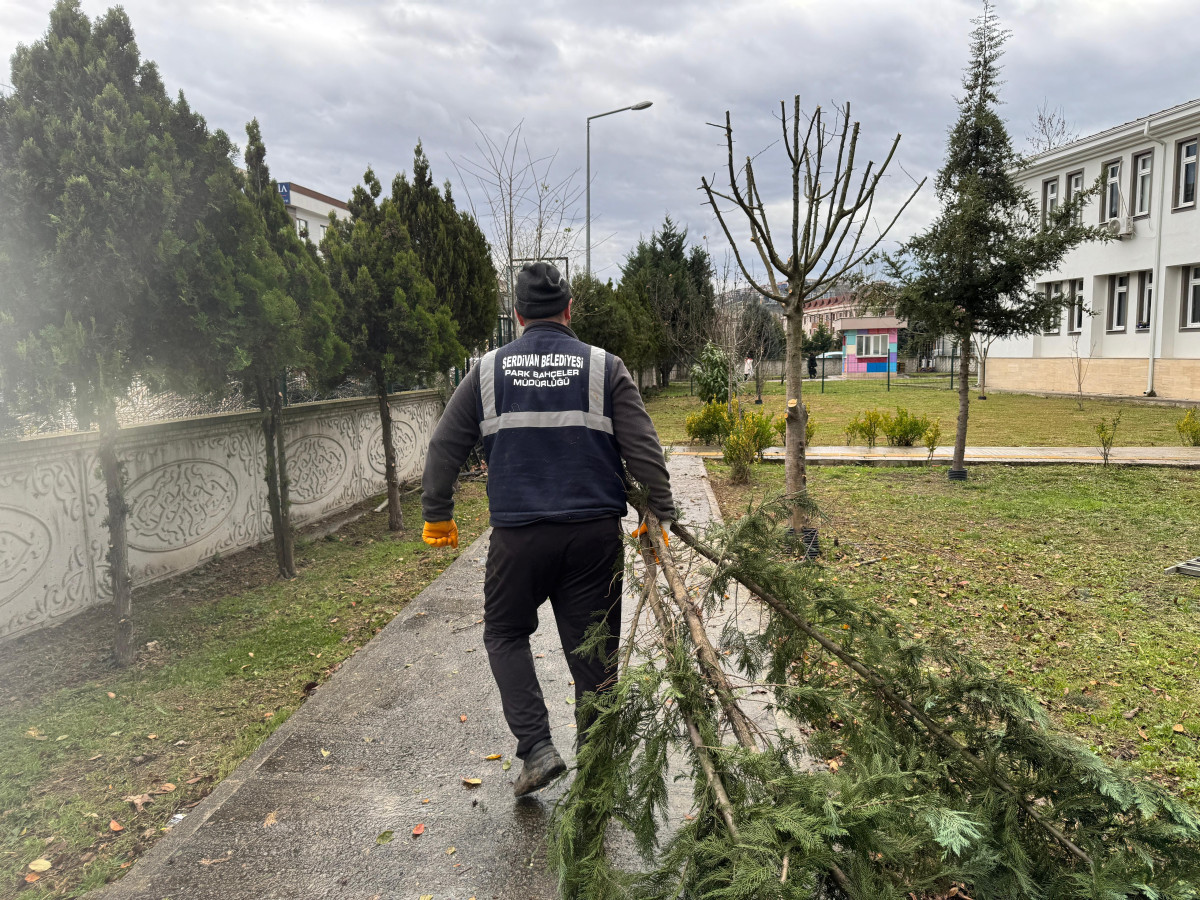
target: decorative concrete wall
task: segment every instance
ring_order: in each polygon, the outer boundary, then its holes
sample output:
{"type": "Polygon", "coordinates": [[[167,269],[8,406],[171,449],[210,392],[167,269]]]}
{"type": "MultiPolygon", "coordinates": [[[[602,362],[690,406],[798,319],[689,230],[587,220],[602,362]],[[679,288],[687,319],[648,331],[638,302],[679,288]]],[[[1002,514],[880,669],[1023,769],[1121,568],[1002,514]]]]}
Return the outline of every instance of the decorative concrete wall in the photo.
{"type": "MultiPolygon", "coordinates": [[[[264,477],[263,437],[258,412],[241,412],[124,428],[120,454],[126,466],[130,563],[133,585],[142,585],[186,571],[215,555],[235,552],[271,538],[264,477]]],[[[0,640],[57,623],[83,609],[112,597],[106,559],[108,541],[104,485],[97,462],[98,435],[94,432],[32,439],[0,445],[0,640]]],[[[312,523],[384,490],[384,460],[377,400],[355,399],[296,405],[285,409],[285,430],[294,523],[312,523]]],[[[431,433],[443,407],[436,392],[424,391],[392,395],[393,430],[400,478],[420,477],[431,433]]]]}

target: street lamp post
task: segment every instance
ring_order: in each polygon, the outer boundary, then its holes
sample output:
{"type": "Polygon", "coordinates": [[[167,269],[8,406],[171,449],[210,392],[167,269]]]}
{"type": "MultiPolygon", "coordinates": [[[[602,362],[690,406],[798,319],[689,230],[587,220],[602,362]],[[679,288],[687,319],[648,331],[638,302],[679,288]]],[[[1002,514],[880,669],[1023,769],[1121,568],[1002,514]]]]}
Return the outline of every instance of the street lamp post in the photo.
{"type": "Polygon", "coordinates": [[[635,104],[588,117],[587,122],[586,189],[586,234],[585,238],[586,248],[585,271],[590,275],[592,271],[591,262],[591,229],[590,196],[591,181],[590,174],[590,126],[592,120],[598,118],[629,110],[642,110],[651,106],[652,102],[647,100],[635,104]]]}

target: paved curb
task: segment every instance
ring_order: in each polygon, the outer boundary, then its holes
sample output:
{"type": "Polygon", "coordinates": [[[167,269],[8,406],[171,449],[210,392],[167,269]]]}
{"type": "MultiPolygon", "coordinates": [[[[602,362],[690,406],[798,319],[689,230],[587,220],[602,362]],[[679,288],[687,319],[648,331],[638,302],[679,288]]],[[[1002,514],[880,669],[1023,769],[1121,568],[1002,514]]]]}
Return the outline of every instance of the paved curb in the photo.
{"type": "MultiPolygon", "coordinates": [[[[817,466],[854,466],[905,467],[949,464],[953,455],[950,449],[938,448],[930,462],[928,452],[922,448],[878,447],[874,449],[863,447],[814,446],[806,454],[806,464],[817,466]]],[[[990,465],[1029,466],[1062,465],[1104,465],[1104,460],[1098,449],[1058,447],[974,447],[966,450],[965,464],[969,466],[990,465]]],[[[1113,447],[1108,464],[1115,466],[1164,467],[1187,469],[1200,469],[1200,448],[1113,447]]],[[[675,447],[672,452],[680,456],[695,456],[707,459],[721,459],[721,450],[675,447]]],[[[773,447],[764,451],[763,462],[779,464],[784,462],[783,448],[773,447]]]]}

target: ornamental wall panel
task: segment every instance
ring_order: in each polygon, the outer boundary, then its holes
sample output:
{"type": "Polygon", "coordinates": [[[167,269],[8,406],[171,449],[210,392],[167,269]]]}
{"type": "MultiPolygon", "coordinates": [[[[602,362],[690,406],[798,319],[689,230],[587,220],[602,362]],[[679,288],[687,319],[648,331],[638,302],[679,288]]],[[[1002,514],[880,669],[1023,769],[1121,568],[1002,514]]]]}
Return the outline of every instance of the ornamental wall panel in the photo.
{"type": "MultiPolygon", "coordinates": [[[[227,555],[271,539],[271,524],[266,499],[264,441],[259,413],[243,412],[140,426],[123,430],[118,453],[126,471],[127,532],[131,578],[135,587],[185,572],[218,554],[227,555]]],[[[98,462],[98,434],[85,433],[0,444],[0,640],[56,624],[85,608],[112,598],[108,566],[107,500],[98,462]]],[[[358,399],[296,405],[285,409],[284,445],[288,461],[293,520],[298,525],[313,523],[381,493],[385,489],[382,444],[377,400],[358,399]]],[[[435,391],[393,394],[391,405],[399,476],[405,482],[420,478],[429,441],[443,405],[435,391]]]]}

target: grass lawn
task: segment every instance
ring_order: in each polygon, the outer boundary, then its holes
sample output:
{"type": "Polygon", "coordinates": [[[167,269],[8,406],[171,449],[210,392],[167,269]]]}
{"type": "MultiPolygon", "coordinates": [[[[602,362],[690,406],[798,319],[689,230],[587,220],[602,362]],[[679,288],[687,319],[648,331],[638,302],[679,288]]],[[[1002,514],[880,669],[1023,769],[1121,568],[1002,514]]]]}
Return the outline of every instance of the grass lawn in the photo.
{"type": "MultiPolygon", "coordinates": [[[[191,574],[134,592],[140,659],[128,670],[112,670],[106,662],[111,631],[108,608],[90,611],[57,628],[6,645],[0,669],[0,898],[26,892],[49,897],[73,897],[113,879],[161,835],[172,815],[191,808],[244,759],[348,658],[458,555],[428,547],[420,541],[421,520],[418,494],[410,494],[404,506],[405,531],[388,533],[386,513],[370,513],[329,538],[297,544],[298,578],[287,583],[276,579],[270,546],[213,561],[191,574]],[[47,859],[53,864],[28,891],[29,862],[47,859]],[[152,801],[139,812],[127,799],[147,794],[152,801]]],[[[457,514],[463,549],[487,526],[485,486],[467,481],[459,496],[457,514]]]]}
{"type": "MultiPolygon", "coordinates": [[[[881,469],[862,467],[823,467],[810,472],[810,489],[822,512],[821,535],[826,562],[849,593],[878,601],[921,633],[943,632],[1037,695],[1056,721],[1104,754],[1131,761],[1194,801],[1200,796],[1200,579],[1162,574],[1165,566],[1200,554],[1200,473],[1180,470],[976,466],[966,484],[950,484],[944,468],[881,469]]],[[[723,463],[706,463],[725,517],[738,518],[752,500],[783,490],[783,466],[756,466],[751,486],[731,485],[723,463]]]]}
{"type": "MultiPolygon", "coordinates": [[[[1133,401],[1085,401],[1081,412],[1073,399],[994,393],[981,402],[972,394],[968,435],[968,446],[1096,446],[1095,424],[1103,417],[1122,416],[1116,439],[1117,446],[1179,446],[1180,440],[1175,424],[1187,411],[1177,407],[1146,404],[1133,401]]],[[[883,411],[902,406],[914,414],[942,420],[943,445],[952,445],[957,414],[957,393],[941,388],[903,386],[903,380],[894,380],[890,393],[882,380],[827,381],[822,395],[819,381],[805,382],[802,395],[817,423],[814,445],[844,445],[844,427],[863,410],[875,407],[883,411]]],[[[699,399],[689,395],[687,384],[679,382],[646,403],[663,443],[684,443],[688,440],[684,425],[686,416],[700,407],[699,399]]],[[[764,405],[774,413],[784,411],[784,390],[777,380],[764,386],[764,405]]],[[[743,384],[742,403],[753,403],[753,396],[743,384]]]]}

